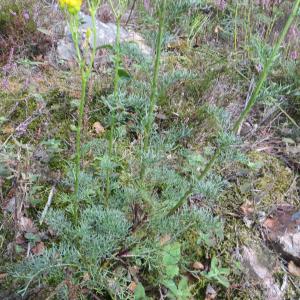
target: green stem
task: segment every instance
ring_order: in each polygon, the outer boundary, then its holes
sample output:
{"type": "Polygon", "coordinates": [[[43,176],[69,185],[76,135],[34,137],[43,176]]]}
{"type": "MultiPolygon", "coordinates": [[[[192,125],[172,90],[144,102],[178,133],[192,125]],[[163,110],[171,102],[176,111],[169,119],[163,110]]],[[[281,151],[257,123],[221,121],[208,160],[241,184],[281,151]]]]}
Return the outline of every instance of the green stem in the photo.
{"type": "Polygon", "coordinates": [[[91,55],[90,59],[90,63],[87,72],[90,75],[92,72],[93,66],[95,59],[97,48],[97,36],[96,19],[96,15],[97,9],[90,9],[92,22],[92,26],[93,42],[93,46],[91,55]]]}
{"type": "MultiPolygon", "coordinates": [[[[164,23],[166,4],[166,0],[162,0],[159,22],[159,28],[156,46],[156,54],[155,61],[153,78],[152,82],[150,98],[150,104],[147,118],[144,130],[143,153],[144,154],[148,153],[149,148],[151,131],[153,126],[154,118],[154,111],[157,100],[157,93],[158,77],[160,64],[161,52],[163,36],[164,27],[164,23]]],[[[142,179],[144,176],[146,167],[144,158],[143,158],[140,176],[142,179]]]]}
{"type": "Polygon", "coordinates": [[[238,10],[238,2],[236,5],[235,11],[235,15],[234,30],[234,48],[236,54],[237,51],[237,26],[238,10]]]}
{"type": "Polygon", "coordinates": [[[85,103],[86,97],[87,79],[88,79],[85,73],[83,72],[82,71],[81,80],[82,80],[81,85],[81,97],[79,107],[79,115],[78,122],[76,130],[76,156],[75,177],[75,194],[78,201],[79,191],[79,176],[80,170],[81,150],[81,135],[83,120],[85,103]]]}
{"type": "Polygon", "coordinates": [[[81,75],[81,95],[78,113],[79,115],[78,122],[76,130],[75,163],[75,179],[74,190],[76,198],[76,203],[74,206],[75,211],[74,214],[75,221],[77,220],[78,214],[78,207],[79,185],[80,162],[81,158],[81,137],[82,119],[84,110],[84,106],[86,94],[86,83],[87,83],[85,74],[84,69],[84,61],[81,54],[79,44],[79,38],[78,34],[79,30],[79,24],[78,15],[74,15],[76,16],[71,16],[70,24],[70,28],[74,45],[76,50],[77,60],[80,69],[81,75]]]}
{"type": "MultiPolygon", "coordinates": [[[[109,156],[110,161],[112,159],[113,151],[113,147],[114,133],[116,125],[116,109],[118,109],[119,105],[119,78],[120,80],[119,74],[121,50],[120,45],[120,35],[121,19],[121,15],[117,15],[119,16],[116,16],[116,30],[115,53],[115,63],[114,86],[114,97],[116,108],[112,107],[111,118],[111,126],[109,134],[108,156],[109,156]]],[[[111,192],[111,169],[108,169],[106,175],[106,193],[105,197],[106,201],[106,206],[108,206],[109,199],[111,192]]]]}
{"type": "Polygon", "coordinates": [[[97,32],[96,27],[96,14],[98,6],[92,7],[90,3],[89,3],[92,21],[93,41],[93,46],[89,64],[90,65],[86,66],[86,62],[81,53],[79,45],[79,19],[78,15],[71,16],[70,25],[71,32],[76,52],[78,65],[80,70],[81,76],[81,95],[79,107],[78,112],[78,122],[76,130],[75,169],[75,185],[74,190],[76,198],[77,203],[75,205],[75,220],[77,220],[78,214],[79,188],[80,165],[81,159],[81,135],[83,124],[84,110],[85,106],[87,89],[87,85],[91,75],[94,62],[96,54],[96,36],[97,32]]]}
{"type": "Polygon", "coordinates": [[[300,0],[296,0],[291,14],[290,15],[276,43],[273,48],[273,49],[269,58],[266,62],[258,82],[244,110],[241,114],[239,118],[236,122],[233,128],[233,132],[236,133],[239,129],[242,123],[249,113],[256,102],[258,96],[268,75],[269,71],[277,56],[281,45],[288,32],[289,29],[296,15],[299,8],[300,2],[300,0]]]}
{"type": "Polygon", "coordinates": [[[70,29],[72,37],[72,39],[74,44],[77,57],[77,62],[80,68],[81,70],[82,68],[83,61],[79,46],[79,38],[78,34],[79,28],[79,20],[78,15],[72,15],[70,21],[70,29]]]}
{"type": "MultiPolygon", "coordinates": [[[[300,0],[296,0],[292,11],[276,43],[273,48],[272,52],[269,58],[265,64],[263,70],[261,74],[258,82],[245,108],[238,119],[235,123],[232,129],[232,133],[237,133],[244,120],[248,115],[255,104],[265,81],[269,73],[270,69],[276,58],[278,54],[281,45],[288,32],[289,29],[297,13],[300,4],[300,0]]],[[[224,146],[220,146],[207,164],[202,172],[198,178],[199,181],[204,179],[213,166],[216,161],[222,153],[224,149],[224,146]]],[[[186,201],[186,200],[192,192],[192,187],[191,185],[186,193],[168,213],[167,216],[173,215],[186,201]]]]}
{"type": "MultiPolygon", "coordinates": [[[[114,85],[114,93],[113,91],[116,107],[120,106],[119,105],[119,78],[120,58],[120,23],[121,19],[118,15],[116,22],[117,28],[116,35],[115,56],[115,64],[114,85]]],[[[115,110],[113,107],[112,114],[112,120],[113,120],[110,132],[109,141],[109,155],[112,155],[113,145],[113,141],[115,126],[116,117],[115,114],[115,110]]]]}

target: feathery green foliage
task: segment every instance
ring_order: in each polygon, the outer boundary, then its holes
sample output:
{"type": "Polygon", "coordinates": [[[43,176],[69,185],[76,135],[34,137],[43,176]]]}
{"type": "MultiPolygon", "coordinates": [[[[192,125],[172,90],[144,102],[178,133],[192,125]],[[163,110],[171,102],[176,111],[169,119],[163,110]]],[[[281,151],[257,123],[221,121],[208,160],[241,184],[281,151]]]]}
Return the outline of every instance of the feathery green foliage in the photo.
{"type": "MultiPolygon", "coordinates": [[[[102,64],[93,75],[102,77],[95,93],[92,88],[89,106],[85,105],[87,88],[93,69],[96,47],[92,49],[90,63],[85,62],[85,49],[79,48],[79,18],[70,15],[71,28],[81,75],[82,91],[76,136],[53,136],[51,127],[41,145],[50,159],[52,168],[59,171],[62,178],[43,182],[35,174],[27,173],[34,156],[34,143],[26,145],[27,137],[17,139],[14,131],[10,136],[5,133],[8,117],[0,115],[0,129],[5,138],[0,150],[0,182],[0,196],[8,194],[13,180],[17,182],[26,179],[25,184],[29,188],[26,217],[34,218],[45,205],[49,186],[55,186],[56,192],[43,224],[38,229],[37,236],[45,249],[36,255],[32,249],[32,240],[24,235],[28,248],[27,257],[8,268],[19,290],[26,298],[34,287],[44,285],[52,298],[65,299],[75,297],[85,299],[92,297],[111,299],[199,299],[204,296],[207,284],[216,285],[221,299],[241,294],[229,285],[236,282],[236,262],[232,252],[235,245],[236,226],[241,224],[239,215],[231,225],[231,212],[227,215],[228,206],[221,207],[219,202],[227,190],[243,188],[234,183],[248,172],[262,172],[257,161],[250,161],[242,146],[238,131],[256,103],[259,107],[255,114],[268,114],[272,105],[275,111],[287,100],[296,101],[297,89],[296,62],[287,59],[288,51],[278,58],[280,47],[299,5],[298,1],[273,49],[270,45],[273,38],[272,29],[281,13],[276,11],[269,16],[248,1],[232,1],[223,7],[215,1],[200,1],[188,0],[176,1],[156,0],[147,8],[147,2],[134,3],[140,10],[133,13],[145,30],[145,35],[156,37],[155,54],[146,56],[134,43],[121,43],[121,25],[131,3],[121,0],[110,0],[110,4],[116,23],[116,38],[114,47],[104,49],[112,53],[112,60],[104,65],[114,72],[102,72],[102,64]],[[85,124],[90,127],[96,121],[103,125],[103,132],[94,132],[87,128],[83,130],[85,124]],[[227,175],[237,164],[244,174],[227,175]],[[254,34],[254,18],[259,18],[259,34],[254,34]],[[75,164],[69,154],[75,145],[75,164]],[[86,108],[89,117],[83,123],[83,113],[86,108]],[[245,108],[237,100],[246,98],[245,108]],[[231,109],[234,101],[238,102],[237,109],[231,109]],[[256,76],[257,84],[251,89],[256,76]]],[[[64,117],[72,118],[71,106],[52,105],[53,97],[49,94],[44,97],[50,112],[65,110],[64,117]]],[[[100,1],[87,1],[94,25],[100,1]]],[[[13,114],[27,117],[28,107],[20,106],[25,113],[14,107],[13,114]]],[[[38,103],[39,95],[35,94],[33,102],[34,110],[38,103]]],[[[6,245],[5,236],[0,235],[0,246],[6,245]]],[[[57,96],[62,102],[70,97],[57,96]]],[[[93,30],[94,46],[96,35],[94,26],[93,30]]],[[[61,112],[53,122],[60,120],[61,112]]],[[[282,112],[289,108],[283,105],[282,112]]]]}

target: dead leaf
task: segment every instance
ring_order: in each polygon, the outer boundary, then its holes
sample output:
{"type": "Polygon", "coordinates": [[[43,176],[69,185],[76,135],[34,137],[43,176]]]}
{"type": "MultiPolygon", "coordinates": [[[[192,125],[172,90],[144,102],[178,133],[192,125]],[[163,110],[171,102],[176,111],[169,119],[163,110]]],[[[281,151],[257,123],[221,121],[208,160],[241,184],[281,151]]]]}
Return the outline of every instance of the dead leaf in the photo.
{"type": "Polygon", "coordinates": [[[15,240],[16,242],[16,244],[21,245],[25,244],[26,243],[26,239],[24,238],[23,234],[18,233],[15,240]]]}
{"type": "Polygon", "coordinates": [[[5,278],[9,275],[6,273],[0,273],[0,280],[6,279],[5,278]]]}
{"type": "Polygon", "coordinates": [[[3,134],[10,134],[14,133],[15,129],[10,125],[5,126],[2,130],[3,134]]]}
{"type": "Polygon", "coordinates": [[[165,244],[171,240],[171,236],[168,234],[165,235],[160,238],[160,242],[159,240],[161,246],[165,245],[165,244]]]}
{"type": "Polygon", "coordinates": [[[137,284],[133,281],[129,284],[128,289],[131,293],[135,293],[134,292],[137,286],[137,284]]]}
{"type": "Polygon", "coordinates": [[[139,268],[136,266],[130,266],[128,269],[131,275],[134,276],[138,275],[139,271],[139,268]]]}
{"type": "Polygon", "coordinates": [[[292,261],[291,260],[288,264],[288,270],[291,274],[295,276],[300,277],[300,267],[299,267],[292,261]]]}
{"type": "Polygon", "coordinates": [[[90,280],[90,276],[89,273],[85,272],[87,273],[84,273],[83,277],[83,281],[85,282],[90,280]]]}
{"type": "Polygon", "coordinates": [[[93,124],[93,128],[97,135],[99,135],[99,136],[103,134],[105,131],[104,127],[102,126],[100,122],[96,122],[93,124]]]}
{"type": "Polygon", "coordinates": [[[271,217],[267,218],[263,223],[263,225],[265,228],[272,229],[273,229],[277,223],[276,220],[275,220],[271,217]]]}
{"type": "Polygon", "coordinates": [[[27,232],[36,232],[36,229],[32,220],[26,217],[21,217],[18,224],[19,225],[19,229],[22,231],[27,232]]]}
{"type": "Polygon", "coordinates": [[[192,267],[194,268],[192,269],[200,270],[204,270],[205,268],[205,266],[200,262],[196,261],[197,262],[194,262],[192,267]]]}
{"type": "Polygon", "coordinates": [[[44,251],[45,250],[45,246],[43,242],[40,242],[35,245],[37,246],[34,246],[31,250],[33,254],[37,255],[41,255],[44,251]]]}
{"type": "Polygon", "coordinates": [[[248,200],[246,200],[246,202],[240,207],[241,211],[244,216],[248,216],[252,215],[254,211],[253,202],[252,202],[248,200]]]}

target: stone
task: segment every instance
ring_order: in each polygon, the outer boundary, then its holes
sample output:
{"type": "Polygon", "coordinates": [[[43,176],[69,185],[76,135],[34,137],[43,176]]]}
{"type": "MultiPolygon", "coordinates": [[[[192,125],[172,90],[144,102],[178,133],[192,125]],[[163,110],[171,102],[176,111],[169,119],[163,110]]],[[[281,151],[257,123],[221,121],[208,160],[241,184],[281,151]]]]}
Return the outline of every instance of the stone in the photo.
{"type": "Polygon", "coordinates": [[[272,271],[270,269],[270,265],[268,265],[268,256],[262,250],[258,255],[258,251],[252,248],[244,246],[242,250],[242,258],[244,267],[247,269],[251,280],[260,284],[263,289],[264,293],[264,299],[269,300],[283,300],[283,295],[281,289],[275,281],[272,275],[272,271]]]}
{"type": "Polygon", "coordinates": [[[296,208],[289,204],[285,204],[283,203],[275,208],[262,224],[264,231],[265,236],[267,240],[273,247],[279,253],[288,260],[293,260],[296,264],[300,265],[300,212],[296,208]]]}
{"type": "MultiPolygon", "coordinates": [[[[112,45],[115,43],[117,27],[114,23],[104,23],[99,20],[96,20],[96,28],[97,32],[96,41],[96,46],[97,48],[101,47],[105,45],[112,45]]],[[[57,55],[58,59],[63,61],[74,62],[76,57],[76,54],[71,35],[70,30],[68,24],[64,31],[64,37],[57,42],[57,55]]],[[[129,42],[136,43],[139,48],[144,55],[150,56],[152,51],[151,48],[146,45],[143,38],[137,33],[132,31],[128,31],[121,27],[120,32],[120,38],[121,42],[129,42]]],[[[79,30],[83,41],[88,28],[92,28],[92,19],[90,16],[80,12],[81,26],[80,24],[79,30]]],[[[89,47],[92,48],[93,46],[93,34],[90,35],[89,42],[89,47]]],[[[84,45],[80,45],[81,48],[84,45]]]]}

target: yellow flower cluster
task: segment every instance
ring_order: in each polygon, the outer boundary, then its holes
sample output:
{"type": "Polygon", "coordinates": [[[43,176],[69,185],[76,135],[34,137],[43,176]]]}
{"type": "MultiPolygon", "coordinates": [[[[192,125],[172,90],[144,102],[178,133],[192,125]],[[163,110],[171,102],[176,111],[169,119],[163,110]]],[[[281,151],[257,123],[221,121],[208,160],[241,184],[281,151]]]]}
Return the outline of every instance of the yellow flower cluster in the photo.
{"type": "Polygon", "coordinates": [[[59,0],[59,1],[61,8],[66,8],[69,12],[69,13],[73,14],[77,14],[80,10],[82,4],[82,0],[59,0]]]}

